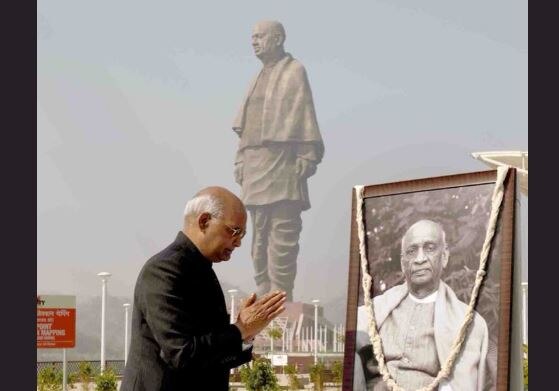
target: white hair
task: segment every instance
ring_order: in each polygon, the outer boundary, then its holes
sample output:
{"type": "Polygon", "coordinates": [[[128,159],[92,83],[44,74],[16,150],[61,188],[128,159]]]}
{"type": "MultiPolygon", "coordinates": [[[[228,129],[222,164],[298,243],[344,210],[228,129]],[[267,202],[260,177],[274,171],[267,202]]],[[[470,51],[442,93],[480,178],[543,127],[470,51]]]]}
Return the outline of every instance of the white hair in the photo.
{"type": "Polygon", "coordinates": [[[184,210],[184,215],[185,219],[198,216],[203,213],[209,213],[212,217],[219,218],[223,217],[223,203],[216,197],[212,195],[208,194],[205,194],[196,196],[189,201],[187,203],[184,210]]]}

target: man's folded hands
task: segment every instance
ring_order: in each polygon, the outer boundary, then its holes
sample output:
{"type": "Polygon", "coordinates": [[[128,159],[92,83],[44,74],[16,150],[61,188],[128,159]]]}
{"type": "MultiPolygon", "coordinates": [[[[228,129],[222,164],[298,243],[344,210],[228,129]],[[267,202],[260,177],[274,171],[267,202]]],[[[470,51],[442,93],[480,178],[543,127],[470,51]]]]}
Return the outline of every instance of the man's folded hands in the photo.
{"type": "Polygon", "coordinates": [[[284,304],[286,300],[286,292],[280,291],[275,291],[267,294],[258,299],[254,292],[245,300],[241,302],[241,306],[235,326],[240,330],[243,341],[248,341],[263,330],[270,322],[285,310],[284,304]]]}

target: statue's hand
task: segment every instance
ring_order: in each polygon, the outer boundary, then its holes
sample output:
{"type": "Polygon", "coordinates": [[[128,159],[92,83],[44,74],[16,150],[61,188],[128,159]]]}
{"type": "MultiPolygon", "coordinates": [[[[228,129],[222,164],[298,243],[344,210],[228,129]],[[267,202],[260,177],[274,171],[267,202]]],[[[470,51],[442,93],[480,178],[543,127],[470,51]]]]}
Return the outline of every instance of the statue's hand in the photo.
{"type": "Polygon", "coordinates": [[[243,177],[243,163],[241,162],[235,164],[234,173],[235,181],[240,185],[242,185],[243,177]]]}
{"type": "Polygon", "coordinates": [[[296,174],[300,176],[302,178],[306,178],[312,176],[316,171],[316,165],[314,162],[298,157],[296,159],[296,174]]]}

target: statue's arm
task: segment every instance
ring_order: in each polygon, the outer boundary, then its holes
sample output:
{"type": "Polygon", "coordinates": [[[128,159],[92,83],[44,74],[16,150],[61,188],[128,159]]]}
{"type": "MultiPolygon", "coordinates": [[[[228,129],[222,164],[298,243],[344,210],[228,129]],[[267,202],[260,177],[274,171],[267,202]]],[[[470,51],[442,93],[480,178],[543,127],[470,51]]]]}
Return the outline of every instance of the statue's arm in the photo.
{"type": "Polygon", "coordinates": [[[315,174],[317,168],[318,160],[318,155],[315,144],[310,143],[302,143],[297,145],[296,150],[296,168],[297,174],[303,177],[309,177],[315,174]]]}

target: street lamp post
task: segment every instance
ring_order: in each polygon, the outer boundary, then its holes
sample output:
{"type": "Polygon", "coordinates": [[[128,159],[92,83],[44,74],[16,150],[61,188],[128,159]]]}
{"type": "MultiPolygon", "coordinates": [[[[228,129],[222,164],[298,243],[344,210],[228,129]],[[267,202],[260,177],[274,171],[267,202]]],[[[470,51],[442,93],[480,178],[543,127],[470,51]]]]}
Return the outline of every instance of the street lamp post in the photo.
{"type": "Polygon", "coordinates": [[[127,361],[128,351],[128,333],[129,313],[129,307],[132,305],[129,303],[124,303],[123,306],[125,310],[125,317],[124,344],[124,364],[126,365],[127,361]]]}
{"type": "Polygon", "coordinates": [[[105,321],[106,303],[106,299],[107,281],[111,274],[107,272],[101,272],[97,274],[102,280],[102,293],[101,322],[101,371],[103,372],[105,368],[105,321]]]}
{"type": "MultiPolygon", "coordinates": [[[[230,323],[233,324],[235,323],[235,294],[239,291],[236,289],[230,289],[226,292],[228,292],[231,298],[230,315],[230,323]]],[[[230,374],[233,374],[235,371],[234,367],[230,370],[230,374]]]]}
{"type": "Polygon", "coordinates": [[[236,289],[229,289],[227,292],[229,293],[231,298],[230,317],[230,322],[231,324],[235,323],[235,294],[239,291],[236,289]]]}
{"type": "Polygon", "coordinates": [[[311,300],[315,307],[314,316],[314,363],[316,366],[317,362],[317,347],[318,327],[318,303],[321,302],[317,299],[311,300]]]}
{"type": "Polygon", "coordinates": [[[67,365],[66,352],[66,348],[63,348],[63,378],[62,391],[67,391],[67,365]]]}

